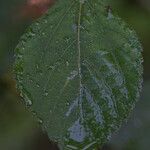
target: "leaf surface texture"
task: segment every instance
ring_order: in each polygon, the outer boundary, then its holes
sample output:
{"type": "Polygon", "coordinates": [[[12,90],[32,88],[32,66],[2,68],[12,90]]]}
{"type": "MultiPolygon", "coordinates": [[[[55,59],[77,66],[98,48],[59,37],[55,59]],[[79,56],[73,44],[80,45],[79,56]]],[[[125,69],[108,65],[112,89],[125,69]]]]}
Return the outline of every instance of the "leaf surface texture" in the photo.
{"type": "Polygon", "coordinates": [[[48,13],[30,26],[27,31],[22,37],[16,49],[16,56],[15,69],[18,87],[27,105],[36,115],[44,130],[46,130],[50,138],[59,142],[61,149],[76,150],[76,149],[89,150],[96,150],[96,147],[105,143],[110,137],[112,132],[116,131],[120,126],[123,121],[127,118],[135,103],[139,97],[139,93],[141,89],[142,77],[142,58],[141,54],[142,48],[134,31],[130,30],[122,20],[111,13],[111,10],[107,10],[103,1],[97,0],[59,0],[54,7],[51,8],[48,13]]]}

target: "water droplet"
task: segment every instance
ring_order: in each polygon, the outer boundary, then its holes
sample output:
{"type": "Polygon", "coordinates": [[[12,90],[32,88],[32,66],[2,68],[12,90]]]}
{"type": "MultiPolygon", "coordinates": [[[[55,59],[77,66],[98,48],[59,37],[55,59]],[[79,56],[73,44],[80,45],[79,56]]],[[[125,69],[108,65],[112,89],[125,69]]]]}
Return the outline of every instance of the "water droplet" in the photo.
{"type": "Polygon", "coordinates": [[[42,124],[43,122],[43,120],[39,118],[37,119],[38,123],[42,124]]]}
{"type": "Polygon", "coordinates": [[[75,70],[71,72],[69,77],[67,77],[67,80],[72,80],[78,75],[78,71],[75,70]]]}
{"type": "Polygon", "coordinates": [[[39,72],[40,76],[44,75],[43,74],[43,72],[39,72]]]}
{"type": "Polygon", "coordinates": [[[114,18],[113,13],[112,15],[112,11],[109,7],[107,19],[109,19],[109,20],[114,18]]]}
{"type": "Polygon", "coordinates": [[[75,33],[77,30],[77,25],[75,24],[72,25],[72,29],[75,33]]]}
{"type": "Polygon", "coordinates": [[[71,38],[65,38],[65,42],[68,43],[69,43],[70,39],[71,38]]]}
{"type": "Polygon", "coordinates": [[[39,26],[39,23],[38,22],[34,23],[38,26],[39,26]]]}
{"type": "Polygon", "coordinates": [[[84,31],[85,27],[81,25],[80,25],[80,29],[83,29],[84,31]]]}
{"type": "Polygon", "coordinates": [[[22,59],[23,56],[20,54],[18,54],[16,55],[18,59],[22,59]]]}
{"type": "Polygon", "coordinates": [[[35,34],[34,32],[30,32],[30,36],[32,37],[36,35],[35,34]]]}
{"type": "Polygon", "coordinates": [[[79,99],[79,97],[77,97],[71,105],[69,109],[65,115],[66,116],[68,117],[72,112],[78,105],[79,99]]]}
{"type": "Polygon", "coordinates": [[[28,72],[26,75],[29,79],[30,75],[28,72]]]}
{"type": "Polygon", "coordinates": [[[55,68],[55,66],[50,66],[49,65],[48,70],[54,70],[55,68]]]}
{"type": "Polygon", "coordinates": [[[32,112],[32,113],[35,117],[37,114],[37,113],[33,111],[32,112]]]}
{"type": "MultiPolygon", "coordinates": [[[[88,12],[86,14],[87,16],[91,16],[91,11],[89,9],[88,12]]],[[[87,20],[88,22],[90,21],[88,20],[87,20]]]]}
{"type": "Polygon", "coordinates": [[[48,23],[47,19],[46,21],[45,19],[44,23],[48,23]]]}
{"type": "Polygon", "coordinates": [[[111,139],[111,135],[110,133],[107,137],[107,140],[110,140],[111,139]]]}
{"type": "Polygon", "coordinates": [[[29,82],[33,83],[33,80],[31,79],[29,79],[29,82]]]}
{"type": "Polygon", "coordinates": [[[30,106],[32,105],[32,101],[30,100],[28,100],[27,105],[30,106]]]}
{"type": "Polygon", "coordinates": [[[38,84],[36,84],[37,88],[39,88],[41,86],[38,84]]]}
{"type": "Polygon", "coordinates": [[[43,95],[47,97],[49,93],[48,92],[47,90],[44,90],[44,94],[43,95]]]}
{"type": "Polygon", "coordinates": [[[39,69],[39,65],[37,63],[36,65],[36,69],[39,69]]]}
{"type": "Polygon", "coordinates": [[[22,47],[25,47],[26,40],[23,39],[21,42],[22,47]]]}
{"type": "Polygon", "coordinates": [[[65,104],[68,106],[71,104],[68,102],[65,104]]]}
{"type": "Polygon", "coordinates": [[[66,62],[66,66],[68,67],[69,66],[69,62],[67,60],[66,62]]]}
{"type": "Polygon", "coordinates": [[[41,70],[39,65],[37,63],[35,67],[36,69],[36,73],[42,75],[43,75],[43,71],[41,70]]]}
{"type": "Polygon", "coordinates": [[[32,104],[32,102],[27,95],[23,94],[21,94],[21,97],[23,97],[25,101],[26,105],[27,106],[31,106],[32,104]]]}
{"type": "Polygon", "coordinates": [[[44,31],[42,34],[43,35],[45,35],[44,31]]]}
{"type": "Polygon", "coordinates": [[[48,93],[45,93],[45,96],[48,96],[48,93]]]}

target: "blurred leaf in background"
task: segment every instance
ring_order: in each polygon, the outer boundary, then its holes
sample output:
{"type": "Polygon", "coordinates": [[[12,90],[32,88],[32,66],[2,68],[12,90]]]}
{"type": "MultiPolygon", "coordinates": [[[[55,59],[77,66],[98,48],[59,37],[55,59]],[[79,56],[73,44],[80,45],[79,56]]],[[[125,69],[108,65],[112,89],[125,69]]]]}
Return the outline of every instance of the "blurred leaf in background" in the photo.
{"type": "Polygon", "coordinates": [[[150,107],[150,99],[149,101],[150,95],[150,81],[144,84],[143,92],[141,100],[137,105],[135,110],[132,114],[130,120],[124,125],[123,126],[121,130],[112,137],[111,143],[116,150],[148,150],[150,146],[150,107]]]}
{"type": "Polygon", "coordinates": [[[0,122],[0,148],[3,150],[7,150],[12,149],[19,150],[24,145],[22,144],[26,141],[25,139],[29,136],[28,134],[32,135],[33,133],[34,132],[30,130],[33,128],[33,122],[31,117],[25,110],[22,104],[20,103],[18,94],[16,92],[14,89],[14,83],[10,78],[9,76],[3,76],[3,78],[0,78],[0,122]]]}
{"type": "Polygon", "coordinates": [[[34,19],[37,18],[47,11],[48,7],[52,5],[52,1],[47,1],[43,4],[44,3],[38,5],[35,0],[27,0],[29,1],[21,0],[2,0],[0,3],[0,149],[5,150],[26,150],[26,149],[30,150],[37,149],[35,150],[42,149],[39,145],[44,145],[45,149],[49,149],[50,146],[53,146],[48,140],[47,136],[41,133],[35,123],[34,119],[32,118],[30,113],[28,113],[23,104],[19,95],[16,91],[15,87],[15,83],[13,79],[12,69],[14,58],[14,49],[20,37],[28,25],[31,24],[34,19]]]}

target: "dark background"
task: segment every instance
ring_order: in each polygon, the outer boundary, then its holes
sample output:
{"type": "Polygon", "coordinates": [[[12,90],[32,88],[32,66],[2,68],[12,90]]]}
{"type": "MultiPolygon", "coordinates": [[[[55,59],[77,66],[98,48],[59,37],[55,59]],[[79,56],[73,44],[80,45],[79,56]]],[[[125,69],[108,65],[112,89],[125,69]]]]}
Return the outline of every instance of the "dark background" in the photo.
{"type": "MultiPolygon", "coordinates": [[[[18,94],[15,89],[15,81],[13,80],[12,67],[14,60],[14,49],[19,40],[20,37],[24,32],[27,26],[31,24],[34,20],[44,14],[49,7],[51,7],[55,0],[0,0],[0,150],[51,150],[56,149],[55,144],[50,142],[46,134],[42,133],[40,128],[34,120],[31,115],[25,108],[18,94]]],[[[124,124],[119,132],[113,135],[111,139],[110,143],[103,146],[103,150],[148,150],[150,147],[150,0],[108,0],[114,11],[118,13],[120,17],[124,19],[128,23],[131,28],[135,29],[139,37],[144,49],[143,55],[144,59],[144,82],[142,95],[137,105],[130,118],[128,123],[124,124]]]]}

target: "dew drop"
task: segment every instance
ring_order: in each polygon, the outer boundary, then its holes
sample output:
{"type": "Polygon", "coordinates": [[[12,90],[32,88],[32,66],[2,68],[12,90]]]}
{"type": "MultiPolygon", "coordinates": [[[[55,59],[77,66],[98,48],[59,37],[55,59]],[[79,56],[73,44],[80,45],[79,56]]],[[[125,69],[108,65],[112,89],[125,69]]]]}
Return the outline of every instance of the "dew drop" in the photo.
{"type": "Polygon", "coordinates": [[[39,26],[39,23],[38,22],[34,23],[37,25],[35,26],[39,26]]]}
{"type": "Polygon", "coordinates": [[[111,139],[111,135],[110,133],[107,137],[107,140],[110,140],[111,139]]]}
{"type": "Polygon", "coordinates": [[[44,31],[42,34],[43,35],[45,35],[44,31]]]}
{"type": "Polygon", "coordinates": [[[109,20],[114,18],[113,13],[112,15],[112,10],[110,9],[109,8],[108,13],[107,19],[109,20]]]}
{"type": "Polygon", "coordinates": [[[66,66],[68,67],[69,66],[69,62],[67,60],[66,62],[66,66]]]}
{"type": "Polygon", "coordinates": [[[48,70],[54,70],[55,68],[55,66],[50,66],[49,65],[48,70]]]}
{"type": "Polygon", "coordinates": [[[22,59],[23,56],[21,54],[17,54],[17,58],[20,59],[22,59]]]}
{"type": "Polygon", "coordinates": [[[80,29],[86,30],[85,29],[85,27],[81,25],[80,24],[80,29]]]}
{"type": "Polygon", "coordinates": [[[36,112],[32,111],[32,113],[35,117],[37,115],[36,112]]]}
{"type": "Polygon", "coordinates": [[[39,65],[37,63],[36,65],[36,69],[39,69],[39,65]]]}
{"type": "Polygon", "coordinates": [[[29,79],[30,76],[31,75],[27,73],[26,75],[29,79]]]}
{"type": "Polygon", "coordinates": [[[49,92],[45,90],[43,95],[47,97],[49,93],[47,93],[49,92]]]}
{"type": "Polygon", "coordinates": [[[22,40],[21,43],[21,45],[24,49],[25,47],[26,41],[22,40]]]}
{"type": "Polygon", "coordinates": [[[32,104],[32,101],[28,99],[27,104],[29,106],[33,105],[32,104]]]}
{"type": "Polygon", "coordinates": [[[65,104],[68,106],[71,104],[68,102],[65,104]]]}
{"type": "Polygon", "coordinates": [[[32,101],[28,98],[29,97],[23,94],[21,94],[21,97],[23,97],[25,101],[26,106],[31,106],[32,105],[32,101]]]}
{"type": "Polygon", "coordinates": [[[65,41],[67,43],[69,43],[70,38],[66,38],[65,41]]]}
{"type": "Polygon", "coordinates": [[[46,21],[45,19],[44,23],[48,23],[47,19],[46,21]]]}
{"type": "Polygon", "coordinates": [[[42,75],[43,75],[43,72],[40,68],[38,64],[36,66],[36,73],[42,75]]]}
{"type": "Polygon", "coordinates": [[[78,75],[78,71],[75,70],[71,72],[69,77],[67,77],[67,80],[72,80],[78,75]]]}
{"type": "Polygon", "coordinates": [[[75,33],[77,30],[77,25],[75,24],[72,25],[72,29],[75,33]]]}
{"type": "Polygon", "coordinates": [[[36,84],[37,88],[39,88],[41,86],[38,84],[36,84]]]}
{"type": "Polygon", "coordinates": [[[43,74],[42,72],[39,73],[41,77],[43,74]]]}
{"type": "Polygon", "coordinates": [[[35,36],[35,33],[31,32],[30,31],[30,35],[31,37],[35,36]]]}
{"type": "Polygon", "coordinates": [[[31,79],[28,80],[30,81],[28,82],[33,83],[33,80],[31,79]]]}
{"type": "Polygon", "coordinates": [[[43,122],[43,120],[39,118],[37,120],[39,124],[42,124],[43,122]]]}

